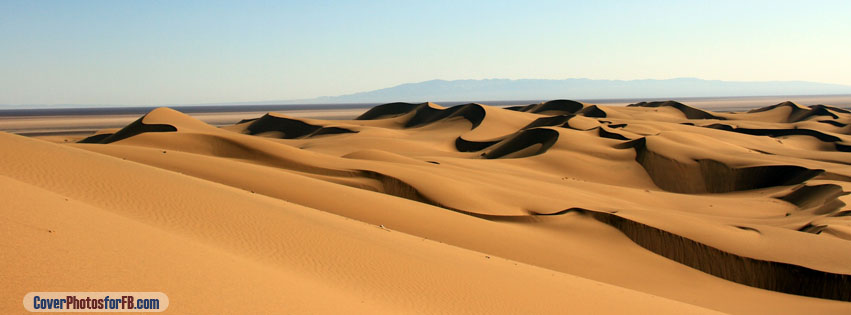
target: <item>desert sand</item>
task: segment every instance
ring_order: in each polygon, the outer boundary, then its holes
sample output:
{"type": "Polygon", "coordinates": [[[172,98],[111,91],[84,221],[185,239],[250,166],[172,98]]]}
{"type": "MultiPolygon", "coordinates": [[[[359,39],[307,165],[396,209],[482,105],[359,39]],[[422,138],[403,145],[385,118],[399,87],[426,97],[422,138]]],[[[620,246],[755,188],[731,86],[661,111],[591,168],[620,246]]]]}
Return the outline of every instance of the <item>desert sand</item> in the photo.
{"type": "Polygon", "coordinates": [[[105,129],[86,136],[35,138],[0,132],[0,202],[4,219],[0,221],[0,314],[24,312],[20,299],[30,291],[155,291],[169,295],[171,313],[441,313],[846,314],[851,311],[851,114],[847,109],[824,105],[804,106],[788,102],[744,112],[711,112],[673,101],[639,103],[621,107],[560,100],[505,108],[476,104],[445,107],[432,103],[378,105],[352,120],[319,120],[268,112],[221,128],[169,108],[156,109],[121,128],[105,129]]]}

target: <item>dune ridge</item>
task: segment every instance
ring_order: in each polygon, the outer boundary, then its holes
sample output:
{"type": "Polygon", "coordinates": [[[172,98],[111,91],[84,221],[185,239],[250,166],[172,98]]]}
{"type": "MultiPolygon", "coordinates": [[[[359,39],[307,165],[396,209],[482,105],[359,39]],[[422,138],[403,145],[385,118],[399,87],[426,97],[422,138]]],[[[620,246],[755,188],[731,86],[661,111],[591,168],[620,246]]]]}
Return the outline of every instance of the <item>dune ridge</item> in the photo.
{"type": "MultiPolygon", "coordinates": [[[[608,213],[593,212],[594,218],[618,229],[639,245],[651,251],[691,267],[728,280],[751,286],[779,292],[844,301],[851,301],[851,275],[825,272],[796,265],[754,259],[742,256],[734,255],[683,237],[608,213]]],[[[746,230],[759,231],[753,228],[739,227],[746,230]]]]}
{"type": "Polygon", "coordinates": [[[775,186],[786,186],[799,184],[820,174],[824,170],[813,170],[797,166],[787,165],[773,165],[736,168],[715,160],[707,159],[701,159],[686,161],[672,159],[650,150],[647,145],[647,138],[642,138],[632,142],[627,146],[635,148],[636,154],[636,159],[645,169],[659,187],[668,191],[683,193],[721,193],[745,190],[750,190],[775,186]]]}
{"type": "Polygon", "coordinates": [[[254,120],[249,121],[245,129],[246,134],[254,135],[271,132],[278,132],[282,134],[279,138],[286,139],[307,138],[322,135],[346,133],[356,133],[356,131],[340,127],[330,126],[324,126],[311,124],[301,120],[285,117],[279,117],[271,114],[267,114],[262,117],[254,120]]]}
{"type": "Polygon", "coordinates": [[[79,141],[81,143],[100,143],[104,144],[122,140],[136,135],[148,132],[173,132],[178,130],[174,126],[166,124],[147,124],[143,123],[144,117],[143,117],[114,133],[102,133],[88,137],[79,141]]]}
{"type": "Polygon", "coordinates": [[[711,119],[724,120],[723,117],[716,116],[706,111],[702,110],[674,101],[668,100],[670,101],[654,102],[642,102],[628,105],[626,106],[633,107],[646,107],[650,108],[661,107],[671,107],[683,113],[687,119],[711,119]]]}

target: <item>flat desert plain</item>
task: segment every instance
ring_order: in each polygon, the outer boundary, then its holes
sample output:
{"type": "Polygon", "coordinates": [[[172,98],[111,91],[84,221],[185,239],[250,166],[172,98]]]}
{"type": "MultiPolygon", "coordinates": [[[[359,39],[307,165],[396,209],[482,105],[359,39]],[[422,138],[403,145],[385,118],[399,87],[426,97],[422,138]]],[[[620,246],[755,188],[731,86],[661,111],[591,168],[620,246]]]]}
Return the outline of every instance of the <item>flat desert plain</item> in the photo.
{"type": "Polygon", "coordinates": [[[612,107],[559,100],[509,107],[394,103],[377,106],[350,120],[307,119],[276,113],[260,114],[226,126],[214,126],[170,108],[157,108],[123,127],[87,135],[30,137],[0,132],[0,297],[0,313],[25,313],[20,300],[30,291],[124,291],[163,292],[170,297],[168,312],[179,314],[345,313],[684,314],[851,314],[851,112],[835,106],[783,103],[743,112],[711,112],[671,100],[612,107]]]}

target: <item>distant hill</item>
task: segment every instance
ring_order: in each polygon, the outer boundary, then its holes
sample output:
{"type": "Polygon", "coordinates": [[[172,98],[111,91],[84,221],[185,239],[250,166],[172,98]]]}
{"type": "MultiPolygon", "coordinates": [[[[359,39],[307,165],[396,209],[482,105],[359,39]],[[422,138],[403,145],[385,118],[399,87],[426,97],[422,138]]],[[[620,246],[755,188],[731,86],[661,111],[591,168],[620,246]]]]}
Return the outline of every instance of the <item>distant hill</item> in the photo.
{"type": "Polygon", "coordinates": [[[560,99],[666,98],[693,97],[751,96],[851,94],[851,86],[800,81],[769,81],[757,82],[706,80],[694,78],[676,78],[663,80],[603,80],[581,79],[548,80],[540,79],[522,79],[518,80],[502,79],[467,80],[433,80],[416,83],[409,83],[382,89],[338,96],[321,97],[307,100],[299,100],[300,103],[358,103],[381,102],[466,101],[533,100],[560,99]]]}
{"type": "MultiPolygon", "coordinates": [[[[220,102],[200,104],[152,104],[147,106],[239,105],[326,104],[412,102],[451,102],[524,101],[562,99],[585,100],[616,99],[667,99],[701,97],[781,96],[828,95],[851,95],[851,86],[801,81],[730,81],[708,80],[693,78],[676,78],[663,80],[608,80],[574,79],[553,80],[541,79],[530,79],[436,80],[403,84],[387,88],[344,95],[291,100],[268,100],[244,102],[220,102]]],[[[9,109],[112,107],[128,107],[120,104],[32,104],[4,105],[0,104],[0,110],[9,109]]]]}

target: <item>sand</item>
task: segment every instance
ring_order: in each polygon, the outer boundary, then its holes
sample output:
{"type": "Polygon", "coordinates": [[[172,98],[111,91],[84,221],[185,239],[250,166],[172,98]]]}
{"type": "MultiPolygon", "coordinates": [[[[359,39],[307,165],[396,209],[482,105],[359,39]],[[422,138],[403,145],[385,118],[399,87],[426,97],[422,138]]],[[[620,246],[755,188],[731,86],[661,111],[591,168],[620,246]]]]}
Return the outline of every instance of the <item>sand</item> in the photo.
{"type": "Polygon", "coordinates": [[[29,137],[0,132],[0,201],[4,218],[0,232],[0,313],[24,313],[21,298],[30,291],[156,291],[169,295],[171,313],[613,313],[848,314],[851,308],[851,172],[851,112],[833,106],[803,106],[787,102],[747,112],[711,112],[673,101],[636,103],[625,108],[560,100],[505,108],[474,104],[445,107],[433,103],[380,105],[351,120],[320,120],[268,112],[221,128],[168,108],[156,109],[121,128],[103,130],[86,137],[29,137]]]}

